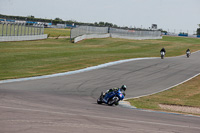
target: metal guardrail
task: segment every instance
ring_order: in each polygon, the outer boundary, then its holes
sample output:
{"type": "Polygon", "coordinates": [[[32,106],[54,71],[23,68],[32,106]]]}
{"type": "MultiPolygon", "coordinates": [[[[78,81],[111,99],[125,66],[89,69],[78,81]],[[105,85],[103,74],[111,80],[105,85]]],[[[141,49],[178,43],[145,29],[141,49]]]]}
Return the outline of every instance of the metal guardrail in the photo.
{"type": "MultiPolygon", "coordinates": [[[[161,31],[155,30],[145,30],[147,31],[139,30],[128,30],[113,28],[107,27],[103,27],[85,26],[81,26],[71,29],[70,37],[71,41],[75,38],[83,35],[96,34],[105,34],[109,33],[110,35],[110,37],[117,38],[134,39],[161,39],[161,31]]],[[[97,36],[98,38],[98,35],[97,36]]]]}
{"type": "Polygon", "coordinates": [[[0,36],[26,36],[39,35],[43,35],[44,33],[44,25],[40,24],[35,24],[31,25],[26,23],[14,23],[0,22],[0,36]]]}
{"type": "Polygon", "coordinates": [[[126,30],[122,29],[110,28],[109,33],[118,35],[119,36],[134,37],[159,37],[161,35],[161,31],[155,30],[150,30],[146,31],[140,30],[126,30]]]}
{"type": "Polygon", "coordinates": [[[88,26],[79,26],[79,27],[71,29],[70,38],[72,39],[79,36],[87,34],[103,34],[108,33],[108,27],[102,27],[88,26]]]}

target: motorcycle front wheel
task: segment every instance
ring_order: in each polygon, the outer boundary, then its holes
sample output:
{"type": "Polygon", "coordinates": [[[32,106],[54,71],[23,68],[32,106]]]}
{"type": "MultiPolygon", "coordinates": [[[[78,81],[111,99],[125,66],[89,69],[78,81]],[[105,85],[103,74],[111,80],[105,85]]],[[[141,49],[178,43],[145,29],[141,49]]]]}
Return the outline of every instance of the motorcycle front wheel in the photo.
{"type": "Polygon", "coordinates": [[[100,97],[99,99],[98,97],[97,102],[98,104],[102,104],[103,103],[100,97]]]}

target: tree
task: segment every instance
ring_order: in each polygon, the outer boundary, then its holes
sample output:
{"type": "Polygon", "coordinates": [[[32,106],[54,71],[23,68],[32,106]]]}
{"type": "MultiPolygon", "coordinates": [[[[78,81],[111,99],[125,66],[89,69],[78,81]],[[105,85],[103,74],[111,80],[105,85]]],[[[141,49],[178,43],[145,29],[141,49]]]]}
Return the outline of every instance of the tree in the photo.
{"type": "Polygon", "coordinates": [[[199,28],[197,28],[197,35],[200,35],[200,24],[198,24],[199,28]]]}
{"type": "Polygon", "coordinates": [[[99,26],[105,26],[105,23],[103,22],[99,22],[99,26]]]}
{"type": "Polygon", "coordinates": [[[63,20],[57,17],[58,18],[56,18],[53,20],[59,21],[63,21],[63,20]]]}
{"type": "Polygon", "coordinates": [[[96,26],[98,26],[98,23],[96,22],[93,24],[96,26]]]}
{"type": "Polygon", "coordinates": [[[119,27],[115,24],[114,23],[113,28],[117,28],[119,27]]]}
{"type": "Polygon", "coordinates": [[[30,16],[26,16],[29,18],[36,18],[32,15],[28,15],[30,16]]]}
{"type": "Polygon", "coordinates": [[[197,31],[197,35],[200,35],[200,28],[198,28],[197,31]]]}
{"type": "Polygon", "coordinates": [[[114,24],[110,23],[107,22],[103,25],[109,27],[113,27],[113,25],[114,24]]]}

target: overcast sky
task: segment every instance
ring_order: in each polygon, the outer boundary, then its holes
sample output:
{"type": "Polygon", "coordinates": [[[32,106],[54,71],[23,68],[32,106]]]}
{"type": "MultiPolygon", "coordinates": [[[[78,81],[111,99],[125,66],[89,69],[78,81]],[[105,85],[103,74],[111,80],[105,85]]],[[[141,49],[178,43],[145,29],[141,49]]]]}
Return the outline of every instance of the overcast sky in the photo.
{"type": "Polygon", "coordinates": [[[8,15],[27,16],[33,15],[37,18],[43,18],[54,19],[58,17],[64,20],[75,20],[79,22],[87,22],[91,23],[103,21],[115,24],[119,26],[138,27],[146,28],[151,27],[151,24],[157,24],[159,29],[160,28],[165,30],[176,31],[176,32],[181,30],[187,32],[185,31],[194,32],[198,28],[197,24],[200,24],[200,0],[0,0],[0,14],[8,15]]]}

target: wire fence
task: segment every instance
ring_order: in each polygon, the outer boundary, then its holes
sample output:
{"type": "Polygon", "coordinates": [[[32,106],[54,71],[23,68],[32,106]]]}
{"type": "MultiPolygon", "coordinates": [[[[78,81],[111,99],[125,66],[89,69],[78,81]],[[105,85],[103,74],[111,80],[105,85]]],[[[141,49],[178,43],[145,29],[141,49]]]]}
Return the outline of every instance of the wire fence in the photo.
{"type": "Polygon", "coordinates": [[[161,35],[161,31],[155,30],[144,31],[142,30],[126,30],[122,29],[110,28],[109,33],[118,35],[118,36],[133,37],[157,37],[161,35]]]}
{"type": "Polygon", "coordinates": [[[71,39],[72,40],[77,37],[79,36],[91,34],[105,34],[109,33],[113,38],[120,38],[137,39],[159,39],[161,36],[161,31],[155,30],[141,31],[143,30],[127,30],[114,28],[106,27],[102,27],[86,26],[79,26],[79,27],[71,29],[70,37],[71,39]]]}
{"type": "Polygon", "coordinates": [[[87,26],[79,26],[79,27],[71,29],[70,38],[72,39],[79,36],[87,34],[103,34],[108,33],[108,27],[101,27],[87,26]]]}
{"type": "Polygon", "coordinates": [[[0,36],[26,36],[39,35],[43,35],[44,33],[44,25],[40,24],[35,24],[31,25],[26,23],[10,23],[0,22],[0,36]]]}

